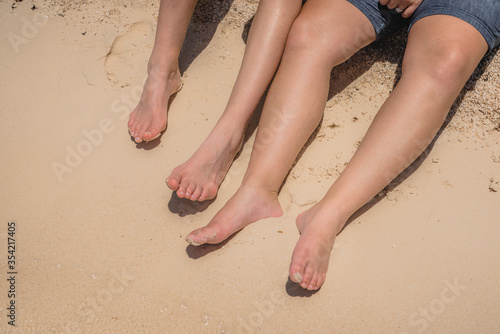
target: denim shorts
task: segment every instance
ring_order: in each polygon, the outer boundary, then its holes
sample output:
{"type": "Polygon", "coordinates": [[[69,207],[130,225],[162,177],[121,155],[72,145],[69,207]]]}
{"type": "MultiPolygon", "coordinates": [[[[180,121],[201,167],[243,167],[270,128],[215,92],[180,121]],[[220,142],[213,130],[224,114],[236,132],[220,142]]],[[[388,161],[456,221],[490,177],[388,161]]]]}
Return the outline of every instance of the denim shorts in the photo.
{"type": "MultiPolygon", "coordinates": [[[[500,0],[423,0],[412,16],[408,20],[411,28],[414,23],[425,17],[433,15],[448,15],[456,17],[470,24],[480,32],[488,44],[490,49],[500,44],[500,0]]],[[[384,6],[379,5],[379,0],[347,0],[359,9],[371,22],[376,32],[377,36],[381,35],[391,22],[391,18],[400,15],[384,6]]]]}

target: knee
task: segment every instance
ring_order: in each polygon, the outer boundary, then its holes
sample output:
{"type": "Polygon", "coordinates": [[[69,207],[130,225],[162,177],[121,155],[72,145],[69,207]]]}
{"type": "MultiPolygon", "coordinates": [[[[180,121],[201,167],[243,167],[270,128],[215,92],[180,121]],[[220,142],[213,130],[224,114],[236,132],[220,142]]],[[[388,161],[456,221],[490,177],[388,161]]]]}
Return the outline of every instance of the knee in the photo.
{"type": "Polygon", "coordinates": [[[430,79],[442,87],[454,87],[458,84],[463,85],[468,78],[472,71],[471,67],[475,67],[470,64],[470,58],[466,55],[468,54],[464,47],[460,45],[451,45],[444,45],[433,52],[431,56],[432,61],[426,66],[427,70],[427,74],[430,79]]]}
{"type": "MultiPolygon", "coordinates": [[[[301,54],[310,59],[312,59],[331,68],[345,61],[361,48],[369,42],[371,37],[370,31],[367,32],[359,27],[351,28],[356,31],[356,34],[346,34],[340,29],[332,28],[330,23],[327,19],[320,17],[315,20],[305,17],[300,16],[294,22],[288,36],[285,47],[285,54],[301,54]]],[[[369,29],[373,29],[370,25],[369,29]]]]}
{"type": "Polygon", "coordinates": [[[318,34],[311,21],[303,19],[299,16],[295,21],[292,26],[287,39],[286,43],[285,52],[308,52],[315,48],[319,47],[321,44],[318,37],[318,34]]]}

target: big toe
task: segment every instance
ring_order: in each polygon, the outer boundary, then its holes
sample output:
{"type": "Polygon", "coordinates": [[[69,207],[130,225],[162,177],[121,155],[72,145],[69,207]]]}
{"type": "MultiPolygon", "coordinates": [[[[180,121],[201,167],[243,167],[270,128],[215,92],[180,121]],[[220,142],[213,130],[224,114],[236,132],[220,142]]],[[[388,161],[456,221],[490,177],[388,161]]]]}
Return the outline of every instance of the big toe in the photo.
{"type": "Polygon", "coordinates": [[[302,281],[303,280],[302,275],[299,270],[291,270],[289,275],[291,280],[296,283],[300,284],[302,281]]]}
{"type": "Polygon", "coordinates": [[[298,283],[302,288],[310,290],[316,290],[320,288],[323,284],[325,280],[326,274],[326,269],[319,263],[314,260],[316,258],[310,258],[311,255],[306,252],[300,252],[296,252],[292,258],[292,262],[290,266],[289,272],[290,278],[293,282],[298,283]]]}
{"type": "Polygon", "coordinates": [[[166,128],[165,126],[163,129],[149,129],[145,131],[144,132],[142,135],[142,139],[145,141],[151,141],[157,139],[166,128]]]}
{"type": "Polygon", "coordinates": [[[310,255],[306,248],[305,250],[300,241],[302,241],[300,238],[299,241],[295,248],[292,256],[292,260],[289,271],[290,279],[295,282],[299,284],[304,288],[308,288],[314,275],[314,267],[311,262],[310,255]]]}
{"type": "Polygon", "coordinates": [[[145,141],[151,141],[155,139],[159,136],[159,133],[156,133],[150,130],[143,132],[142,139],[145,141]]]}
{"type": "Polygon", "coordinates": [[[192,232],[186,237],[186,241],[192,245],[197,246],[213,242],[215,239],[217,235],[214,231],[211,231],[207,228],[201,228],[192,232]]]}
{"type": "Polygon", "coordinates": [[[292,262],[291,266],[290,264],[289,275],[290,279],[294,282],[299,284],[302,283],[304,275],[304,266],[299,263],[294,263],[292,262]]]}
{"type": "Polygon", "coordinates": [[[176,177],[171,175],[166,179],[166,183],[169,188],[174,191],[176,191],[178,190],[180,186],[180,182],[179,181],[176,177]]]}

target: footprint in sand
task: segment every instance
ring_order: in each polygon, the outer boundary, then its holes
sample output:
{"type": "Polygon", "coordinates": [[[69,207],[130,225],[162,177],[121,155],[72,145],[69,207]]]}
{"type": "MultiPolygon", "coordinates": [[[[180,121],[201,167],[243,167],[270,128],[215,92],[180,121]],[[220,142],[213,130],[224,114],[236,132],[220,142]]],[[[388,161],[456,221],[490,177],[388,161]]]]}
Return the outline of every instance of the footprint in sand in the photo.
{"type": "Polygon", "coordinates": [[[133,83],[139,83],[145,75],[145,71],[154,41],[154,25],[150,22],[142,21],[134,24],[123,34],[116,37],[113,42],[107,55],[104,64],[108,79],[113,85],[119,85],[123,87],[131,85],[133,83]]]}

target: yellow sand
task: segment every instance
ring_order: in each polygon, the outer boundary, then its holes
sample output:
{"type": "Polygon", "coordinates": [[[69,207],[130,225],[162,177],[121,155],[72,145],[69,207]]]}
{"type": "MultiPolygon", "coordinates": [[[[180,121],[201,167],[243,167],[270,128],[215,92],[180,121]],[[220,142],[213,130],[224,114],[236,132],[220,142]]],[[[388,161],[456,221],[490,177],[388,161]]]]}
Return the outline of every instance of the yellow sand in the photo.
{"type": "Polygon", "coordinates": [[[182,60],[184,87],[172,103],[167,132],[157,142],[136,146],[126,131],[127,118],[139,98],[154,35],[157,1],[36,1],[37,9],[31,10],[33,2],[0,2],[0,130],[1,174],[0,200],[0,333],[419,333],[496,333],[500,331],[500,213],[500,134],[498,126],[499,56],[491,57],[485,73],[477,79],[425,160],[398,185],[380,194],[375,204],[354,219],[337,238],[325,286],[316,294],[307,294],[288,281],[289,259],[298,236],[294,217],[320,199],[347,163],[373,117],[393,86],[400,59],[385,57],[384,48],[370,48],[334,73],[337,79],[323,122],[315,137],[289,175],[279,196],[285,215],[253,224],[220,246],[190,247],[183,239],[193,229],[205,225],[237,189],[247,166],[255,132],[230,170],[215,202],[193,203],[177,199],[163,182],[173,168],[189,157],[208,134],[222,112],[236,76],[245,46],[241,34],[257,3],[235,0],[222,23],[200,22],[200,9],[189,33],[182,60]],[[7,262],[8,222],[16,222],[16,332],[8,323],[8,271],[7,262]]]}

